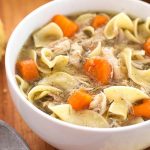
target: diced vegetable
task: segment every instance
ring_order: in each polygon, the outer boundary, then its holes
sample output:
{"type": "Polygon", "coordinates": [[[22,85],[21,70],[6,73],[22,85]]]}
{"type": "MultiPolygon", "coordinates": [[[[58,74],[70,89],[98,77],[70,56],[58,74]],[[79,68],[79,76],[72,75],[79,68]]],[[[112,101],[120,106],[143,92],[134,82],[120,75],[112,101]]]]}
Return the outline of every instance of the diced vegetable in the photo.
{"type": "Polygon", "coordinates": [[[146,54],[150,56],[150,36],[144,44],[144,49],[146,53],[146,54]]]}
{"type": "Polygon", "coordinates": [[[89,76],[94,79],[95,79],[101,83],[103,85],[104,85],[108,84],[111,78],[112,74],[112,67],[108,61],[104,59],[98,58],[90,58],[92,59],[87,59],[84,65],[84,69],[88,76],[89,76]]]}
{"type": "Polygon", "coordinates": [[[74,22],[66,17],[62,15],[57,15],[53,17],[52,20],[54,22],[58,25],[59,25],[62,30],[64,34],[64,36],[70,37],[74,35],[77,31],[78,29],[78,25],[74,22]]]}
{"type": "Polygon", "coordinates": [[[138,105],[133,106],[133,111],[134,115],[138,117],[142,117],[150,119],[150,99],[146,99],[148,100],[143,100],[143,103],[138,105]]]}
{"type": "Polygon", "coordinates": [[[85,109],[89,107],[90,103],[92,100],[92,96],[86,92],[82,90],[78,90],[80,91],[76,91],[68,98],[68,102],[72,107],[72,108],[78,111],[81,110],[85,109]]]}
{"type": "Polygon", "coordinates": [[[92,25],[96,30],[99,26],[100,27],[104,25],[108,22],[108,18],[105,16],[98,15],[93,19],[92,23],[92,25]]]}
{"type": "Polygon", "coordinates": [[[29,81],[34,81],[38,79],[39,77],[39,73],[37,67],[35,63],[32,59],[27,59],[29,60],[18,61],[17,64],[17,71],[20,73],[24,80],[29,81]]]}

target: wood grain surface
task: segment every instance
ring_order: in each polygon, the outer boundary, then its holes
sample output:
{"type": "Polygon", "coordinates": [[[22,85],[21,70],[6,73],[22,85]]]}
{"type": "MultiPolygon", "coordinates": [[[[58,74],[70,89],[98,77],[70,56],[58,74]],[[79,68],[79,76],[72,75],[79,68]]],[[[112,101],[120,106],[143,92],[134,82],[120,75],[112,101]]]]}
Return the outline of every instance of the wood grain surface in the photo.
{"type": "MultiPolygon", "coordinates": [[[[18,131],[26,141],[32,150],[55,150],[55,148],[54,148],[43,141],[36,135],[32,132],[20,116],[17,111],[13,104],[10,96],[9,93],[7,85],[6,80],[5,72],[4,59],[3,60],[0,64],[0,119],[4,120],[18,131]]],[[[0,17],[4,23],[6,34],[8,39],[11,33],[14,28],[19,22],[25,16],[33,10],[39,6],[45,3],[49,2],[49,0],[0,0],[0,17]]],[[[150,0],[147,0],[147,2],[150,2],[150,0]]]]}

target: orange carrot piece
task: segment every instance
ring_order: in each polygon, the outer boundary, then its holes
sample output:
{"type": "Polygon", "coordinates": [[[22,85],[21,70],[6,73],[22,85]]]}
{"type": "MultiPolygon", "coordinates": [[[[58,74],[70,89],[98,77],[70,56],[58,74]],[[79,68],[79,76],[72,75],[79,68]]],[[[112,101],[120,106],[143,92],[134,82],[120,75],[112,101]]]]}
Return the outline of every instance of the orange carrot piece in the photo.
{"type": "Polygon", "coordinates": [[[150,56],[150,36],[144,44],[144,49],[146,53],[146,54],[150,56]]]}
{"type": "Polygon", "coordinates": [[[89,107],[90,103],[92,100],[92,96],[86,92],[82,90],[78,90],[80,91],[76,91],[68,98],[68,102],[72,107],[74,109],[77,111],[85,109],[89,107]]]}
{"type": "Polygon", "coordinates": [[[100,27],[104,25],[108,22],[108,18],[105,16],[98,15],[93,19],[92,23],[92,25],[96,30],[99,26],[100,27]]]}
{"type": "Polygon", "coordinates": [[[27,59],[29,60],[18,61],[17,64],[17,70],[21,75],[23,78],[24,79],[27,81],[33,81],[39,78],[39,73],[37,67],[35,63],[32,59],[27,59]]]}
{"type": "Polygon", "coordinates": [[[143,103],[138,105],[133,106],[133,112],[135,116],[140,117],[149,118],[150,120],[150,99],[146,99],[148,100],[143,100],[143,103]]]}
{"type": "Polygon", "coordinates": [[[78,25],[74,22],[66,17],[62,15],[57,15],[52,18],[52,22],[55,22],[62,30],[64,34],[64,36],[68,37],[72,37],[77,31],[78,29],[78,25]]]}
{"type": "Polygon", "coordinates": [[[88,76],[92,78],[97,80],[98,81],[103,85],[104,85],[108,84],[110,79],[111,79],[112,71],[112,67],[108,61],[104,59],[98,58],[95,58],[91,59],[87,59],[84,65],[84,70],[88,76]]]}

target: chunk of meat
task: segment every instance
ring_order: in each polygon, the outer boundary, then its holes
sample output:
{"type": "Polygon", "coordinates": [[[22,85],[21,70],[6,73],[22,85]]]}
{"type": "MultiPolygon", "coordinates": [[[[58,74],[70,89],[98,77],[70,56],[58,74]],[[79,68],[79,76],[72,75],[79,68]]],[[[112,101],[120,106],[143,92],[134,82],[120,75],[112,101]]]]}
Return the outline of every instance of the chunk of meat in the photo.
{"type": "Polygon", "coordinates": [[[121,64],[120,66],[119,61],[114,55],[113,52],[113,48],[108,48],[106,47],[102,49],[103,57],[107,60],[108,60],[111,65],[112,65],[113,69],[113,76],[115,80],[118,80],[126,78],[125,77],[125,76],[121,70],[121,66],[120,68],[121,64]]]}
{"type": "Polygon", "coordinates": [[[81,66],[82,56],[83,50],[82,46],[81,46],[77,43],[75,43],[71,45],[71,49],[70,52],[71,50],[70,55],[70,59],[69,60],[70,64],[71,64],[78,68],[81,66]]]}
{"type": "Polygon", "coordinates": [[[101,114],[102,116],[106,110],[107,104],[107,100],[105,95],[102,91],[100,94],[95,95],[94,99],[93,100],[90,104],[89,108],[101,114]]]}

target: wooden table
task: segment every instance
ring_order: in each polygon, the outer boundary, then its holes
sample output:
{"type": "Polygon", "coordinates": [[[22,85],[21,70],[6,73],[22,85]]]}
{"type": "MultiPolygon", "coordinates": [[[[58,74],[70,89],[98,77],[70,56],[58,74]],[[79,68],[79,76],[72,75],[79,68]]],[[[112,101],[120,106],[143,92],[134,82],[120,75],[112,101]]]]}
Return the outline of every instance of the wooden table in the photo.
{"type": "MultiPolygon", "coordinates": [[[[7,85],[6,80],[4,62],[4,58],[1,64],[0,62],[0,119],[4,120],[5,121],[17,130],[23,137],[27,142],[32,150],[54,150],[56,149],[52,147],[43,141],[36,135],[32,132],[20,116],[13,104],[11,98],[9,94],[7,85]]],[[[3,20],[5,27],[7,37],[8,39],[12,31],[19,21],[30,12],[34,9],[43,4],[47,2],[49,2],[49,0],[0,0],[0,17],[3,20]]],[[[150,0],[147,0],[147,2],[150,2],[150,0]]]]}

